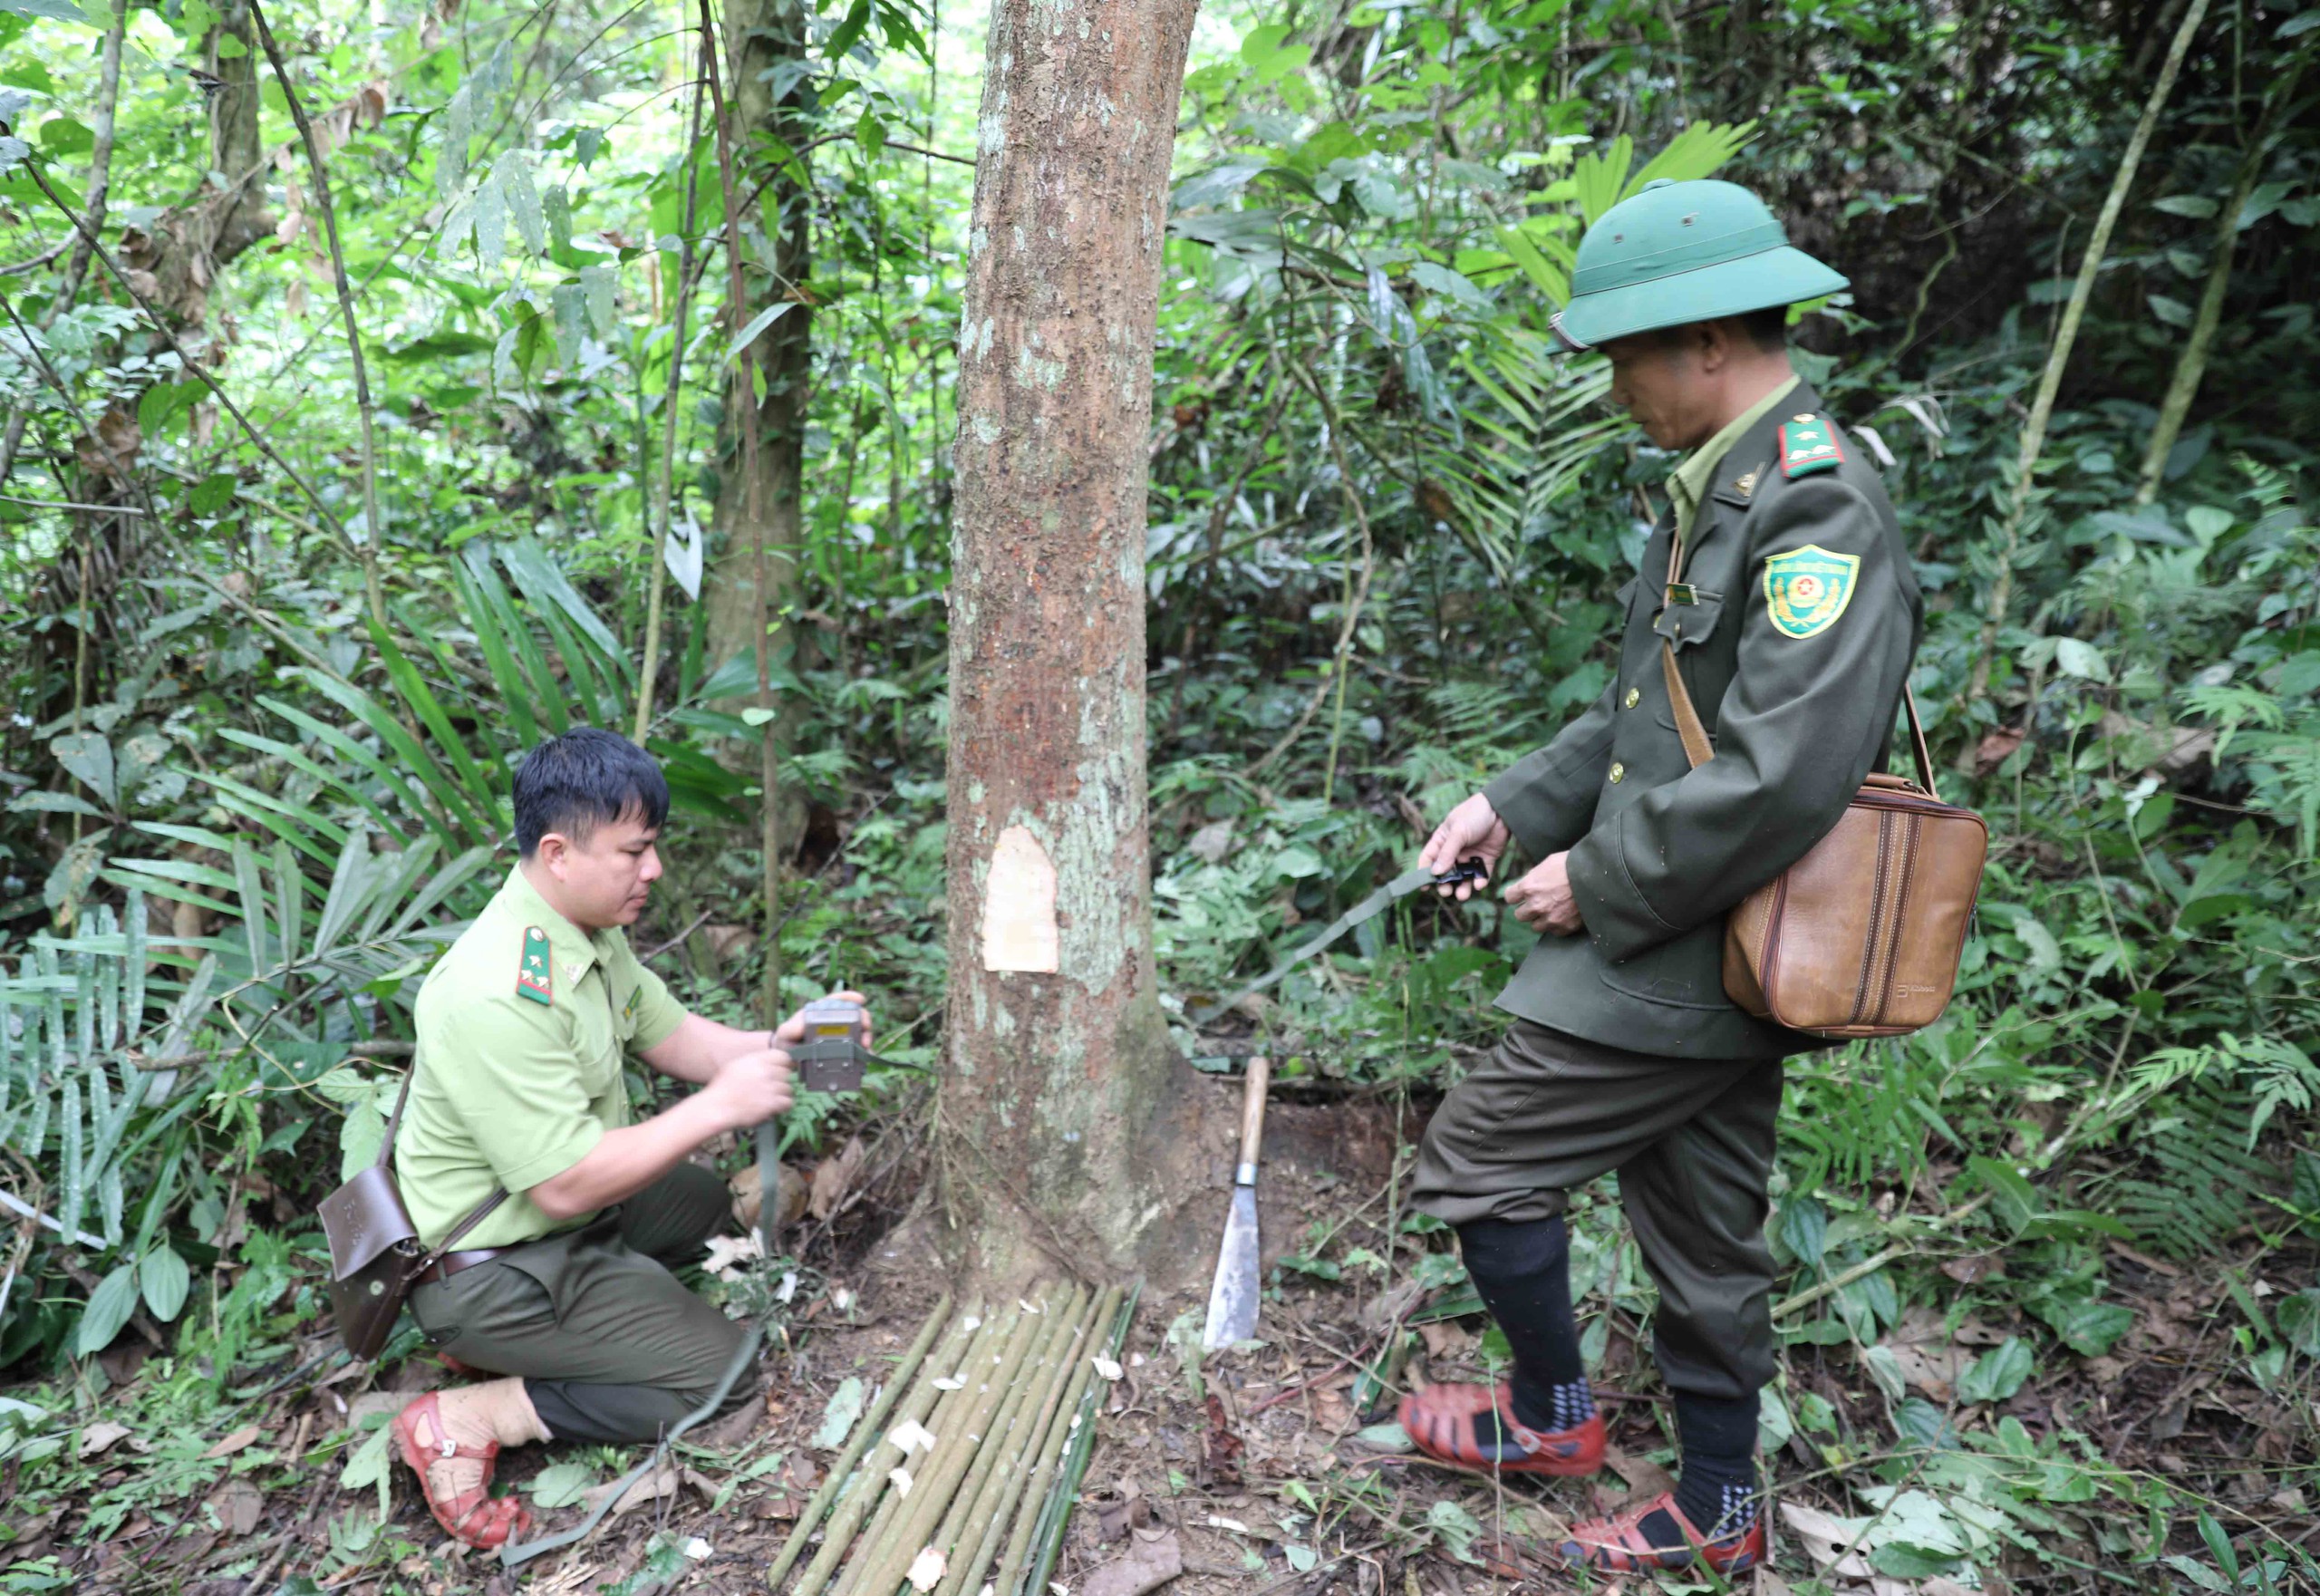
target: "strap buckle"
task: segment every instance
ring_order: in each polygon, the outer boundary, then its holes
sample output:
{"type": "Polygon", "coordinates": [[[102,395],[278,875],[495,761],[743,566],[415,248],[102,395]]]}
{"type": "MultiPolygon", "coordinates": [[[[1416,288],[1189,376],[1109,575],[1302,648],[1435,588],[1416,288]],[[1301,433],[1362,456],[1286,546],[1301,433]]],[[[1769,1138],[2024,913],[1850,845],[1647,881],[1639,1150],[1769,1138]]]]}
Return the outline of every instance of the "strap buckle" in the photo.
{"type": "Polygon", "coordinates": [[[1470,856],[1458,862],[1449,870],[1436,874],[1432,884],[1437,886],[1455,886],[1471,883],[1479,885],[1488,880],[1488,867],[1479,856],[1470,856]]]}

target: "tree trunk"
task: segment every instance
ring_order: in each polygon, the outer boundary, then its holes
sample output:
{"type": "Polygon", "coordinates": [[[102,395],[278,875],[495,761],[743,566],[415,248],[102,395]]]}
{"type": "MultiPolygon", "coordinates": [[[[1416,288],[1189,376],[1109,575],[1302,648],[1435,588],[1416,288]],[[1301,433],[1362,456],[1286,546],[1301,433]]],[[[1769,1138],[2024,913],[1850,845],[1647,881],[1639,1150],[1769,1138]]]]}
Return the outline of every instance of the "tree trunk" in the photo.
{"type": "MultiPolygon", "coordinates": [[[[802,156],[777,176],[752,160],[739,173],[745,194],[765,183],[749,223],[774,246],[774,269],[769,278],[753,257],[747,262],[751,304],[732,319],[744,327],[766,306],[787,302],[790,306],[757,337],[750,348],[765,396],[756,404],[729,367],[719,434],[719,483],[714,509],[715,544],[704,581],[708,665],[711,672],[738,658],[753,657],[758,637],[796,598],[801,536],[802,446],[810,392],[811,311],[801,291],[810,270],[811,195],[800,179],[807,160],[802,156]],[[741,425],[753,408],[758,430],[755,498],[750,493],[750,452],[741,447],[741,425]],[[751,502],[761,508],[754,525],[747,508],[751,502]]],[[[783,61],[802,64],[807,51],[806,14],[798,0],[738,0],[730,9],[726,33],[738,149],[745,161],[767,134],[795,150],[810,137],[800,116],[803,76],[777,101],[768,73],[783,61]]],[[[799,836],[804,811],[798,797],[768,788],[768,803],[781,837],[799,836]]],[[[792,628],[786,625],[767,639],[776,668],[794,667],[798,649],[792,628]]],[[[787,755],[788,715],[773,721],[776,749],[787,755]]],[[[724,701],[730,710],[757,702],[753,692],[724,701]]]]}
{"type": "Polygon", "coordinates": [[[939,1131],[944,1201],[975,1265],[1000,1279],[1030,1272],[1041,1253],[1076,1272],[1127,1271],[1188,1227],[1152,1223],[1169,1204],[1170,1154],[1186,1150],[1170,1118],[1189,1102],[1189,1068],[1173,1059],[1157,999],[1150,924],[1146,761],[1146,494],[1155,314],[1174,123],[1194,0],[1116,0],[1055,5],[997,0],[992,12],[960,355],[950,653],[947,1065],[939,1131]]]}
{"type": "Polygon", "coordinates": [[[218,82],[208,98],[209,167],[225,179],[221,187],[203,183],[190,198],[157,217],[148,230],[130,227],[122,237],[121,256],[132,270],[150,274],[150,281],[140,286],[183,328],[198,325],[204,320],[208,289],[219,269],[272,232],[276,220],[266,207],[265,179],[269,162],[260,137],[257,39],[246,2],[221,5],[218,19],[204,42],[204,71],[218,82]],[[239,47],[234,53],[222,53],[221,44],[229,38],[239,47]]]}

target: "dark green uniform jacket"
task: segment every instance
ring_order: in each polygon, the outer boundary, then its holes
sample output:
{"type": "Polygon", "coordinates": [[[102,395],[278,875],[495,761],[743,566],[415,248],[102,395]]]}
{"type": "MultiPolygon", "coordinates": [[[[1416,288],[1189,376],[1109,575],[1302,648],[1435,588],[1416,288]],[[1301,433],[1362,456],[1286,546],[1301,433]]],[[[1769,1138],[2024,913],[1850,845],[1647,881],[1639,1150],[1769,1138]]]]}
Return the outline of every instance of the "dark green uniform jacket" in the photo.
{"type": "Polygon", "coordinates": [[[1752,1017],[1725,997],[1721,972],[1725,914],[1751,891],[1778,875],[1832,828],[1870,770],[1881,768],[1922,619],[1922,603],[1893,510],[1877,475],[1802,383],[1730,448],[1688,542],[1683,574],[1692,602],[1664,602],[1672,518],[1663,514],[1644,551],[1640,576],[1620,593],[1627,614],[1619,672],[1607,692],[1547,748],[1527,757],[1484,789],[1495,810],[1535,859],[1565,849],[1583,933],[1542,938],[1497,1002],[1518,1016],[1591,1040],[1655,1055],[1716,1059],[1772,1059],[1827,1044],[1752,1017]],[[1687,690],[1715,744],[1716,758],[1691,770],[1678,735],[1660,661],[1662,634],[1674,640],[1687,690]],[[1784,474],[1781,446],[1783,424],[1818,419],[1842,455],[1837,465],[1784,474]]]}

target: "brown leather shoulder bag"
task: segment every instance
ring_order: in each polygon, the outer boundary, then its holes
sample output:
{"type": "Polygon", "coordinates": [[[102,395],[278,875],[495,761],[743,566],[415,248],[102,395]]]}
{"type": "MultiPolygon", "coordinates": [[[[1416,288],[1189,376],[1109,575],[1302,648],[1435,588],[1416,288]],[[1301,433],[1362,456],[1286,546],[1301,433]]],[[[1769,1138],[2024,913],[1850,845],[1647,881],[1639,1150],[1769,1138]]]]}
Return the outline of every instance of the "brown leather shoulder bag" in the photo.
{"type": "MultiPolygon", "coordinates": [[[[1727,916],[1722,981],[1728,997],[1749,1013],[1793,1030],[1837,1040],[1904,1034],[1931,1024],[1951,998],[1986,858],[1987,826],[1977,813],[1939,801],[1915,700],[1905,684],[1904,701],[1920,782],[1872,771],[1832,831],[1776,878],[1750,894],[1727,916]]],[[[1663,672],[1687,756],[1694,769],[1715,757],[1712,745],[1681,675],[1671,645],[1663,638],[1663,672]]],[[[1681,555],[1679,539],[1671,552],[1671,582],[1681,555]]]]}
{"type": "Polygon", "coordinates": [[[317,1211],[331,1251],[330,1297],[343,1344],[353,1358],[369,1360],[384,1348],[414,1278],[452,1249],[508,1196],[498,1188],[456,1225],[441,1245],[430,1252],[421,1245],[390,1166],[392,1148],[417,1068],[416,1061],[403,1082],[375,1161],[323,1200],[317,1211]]]}

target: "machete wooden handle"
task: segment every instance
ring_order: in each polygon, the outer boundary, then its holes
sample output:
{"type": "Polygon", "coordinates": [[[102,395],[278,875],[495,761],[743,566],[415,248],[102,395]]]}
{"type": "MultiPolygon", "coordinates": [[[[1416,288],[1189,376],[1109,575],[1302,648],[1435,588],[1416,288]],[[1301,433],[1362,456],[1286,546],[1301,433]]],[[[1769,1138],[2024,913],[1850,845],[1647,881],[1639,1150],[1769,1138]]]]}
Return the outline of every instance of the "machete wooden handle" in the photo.
{"type": "Polygon", "coordinates": [[[1236,1184],[1253,1184],[1261,1144],[1271,1063],[1267,1057],[1254,1056],[1247,1060],[1240,1147],[1236,1184]]]}

